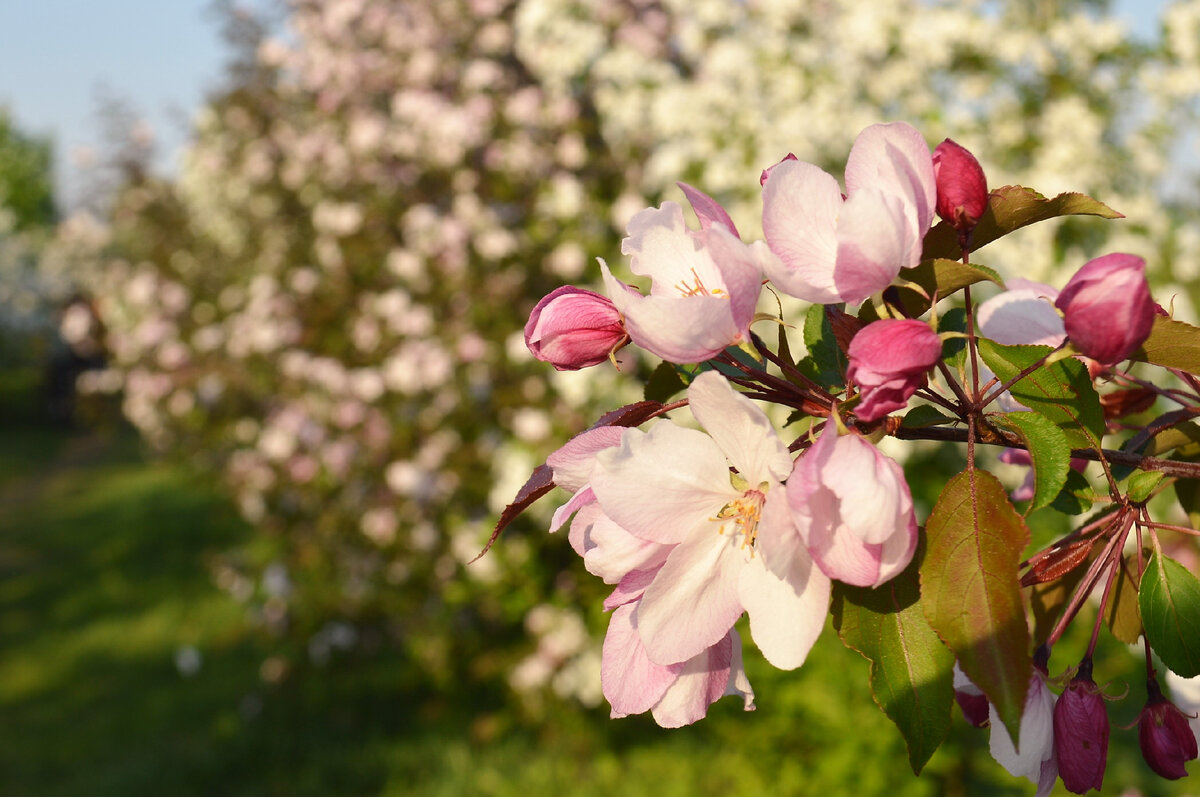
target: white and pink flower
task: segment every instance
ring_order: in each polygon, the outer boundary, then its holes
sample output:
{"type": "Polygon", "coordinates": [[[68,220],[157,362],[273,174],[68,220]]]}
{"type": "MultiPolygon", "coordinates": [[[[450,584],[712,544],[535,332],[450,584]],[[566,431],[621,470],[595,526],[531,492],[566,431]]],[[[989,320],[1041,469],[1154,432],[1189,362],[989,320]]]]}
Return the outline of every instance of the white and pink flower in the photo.
{"type": "Polygon", "coordinates": [[[647,432],[626,430],[620,447],[599,453],[590,481],[601,511],[620,527],[643,540],[673,547],[642,593],[634,621],[650,661],[664,666],[686,662],[724,639],[743,612],[749,613],[751,635],[770,663],[787,670],[801,665],[821,629],[828,609],[830,582],[798,543],[782,483],[792,469],[791,456],[764,414],[714,371],[699,375],[687,391],[693,414],[709,434],[668,423],[658,423],[647,432]],[[768,570],[758,550],[768,539],[790,552],[787,560],[768,570]]]}
{"type": "Polygon", "coordinates": [[[906,122],[871,125],[860,133],[850,152],[845,174],[846,193],[844,197],[835,178],[811,163],[786,159],[770,168],[763,186],[763,230],[771,250],[777,257],[766,263],[766,275],[782,292],[820,305],[841,302],[857,303],[890,285],[902,269],[919,263],[924,238],[932,223],[937,195],[931,152],[920,133],[906,122]]]}
{"type": "Polygon", "coordinates": [[[600,263],[608,294],[625,321],[626,330],[635,344],[668,361],[676,363],[703,362],[729,347],[749,341],[749,325],[753,318],[762,282],[762,267],[771,255],[763,242],[746,245],[738,237],[724,210],[707,196],[689,187],[688,196],[693,200],[702,228],[694,231],[685,224],[680,204],[665,201],[660,208],[649,208],[636,214],[628,225],[628,236],[622,241],[622,252],[631,257],[631,269],[635,274],[651,278],[650,294],[642,295],[614,277],[603,259],[600,263]]]}
{"type": "MultiPolygon", "coordinates": [[[[828,428],[795,464],[795,469],[787,484],[787,494],[797,532],[816,563],[829,578],[858,586],[876,587],[900,573],[909,564],[917,546],[918,530],[911,494],[899,464],[879,452],[869,441],[855,434],[839,436],[835,428],[828,428]]],[[[777,559],[769,548],[764,552],[772,566],[777,559]]]]}

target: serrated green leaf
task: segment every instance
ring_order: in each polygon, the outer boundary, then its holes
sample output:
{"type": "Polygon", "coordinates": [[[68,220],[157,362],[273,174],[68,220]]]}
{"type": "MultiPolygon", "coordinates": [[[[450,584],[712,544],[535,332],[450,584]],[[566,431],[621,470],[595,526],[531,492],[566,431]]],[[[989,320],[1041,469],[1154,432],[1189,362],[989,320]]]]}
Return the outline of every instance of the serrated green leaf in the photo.
{"type": "MultiPolygon", "coordinates": [[[[980,219],[972,234],[971,241],[972,250],[977,251],[987,244],[1015,230],[1033,223],[1067,215],[1093,215],[1108,219],[1120,218],[1124,216],[1087,195],[1079,193],[1062,193],[1050,200],[1034,190],[1018,186],[1004,186],[990,192],[988,209],[980,219]]],[[[955,259],[961,255],[957,231],[945,222],[940,222],[926,235],[922,259],[946,258],[955,259]]]]}
{"type": "Polygon", "coordinates": [[[1137,571],[1137,553],[1123,556],[1120,565],[1121,569],[1105,610],[1105,621],[1112,634],[1120,641],[1128,645],[1136,644],[1143,630],[1139,606],[1139,577],[1137,571]]]}
{"type": "Polygon", "coordinates": [[[674,396],[686,389],[686,385],[676,366],[664,361],[657,366],[645,384],[644,393],[645,400],[666,403],[674,396]]]}
{"type": "Polygon", "coordinates": [[[924,428],[958,422],[958,418],[944,414],[933,405],[921,404],[910,409],[903,418],[901,425],[906,428],[924,428]]]}
{"type": "Polygon", "coordinates": [[[804,341],[808,351],[808,356],[798,364],[800,370],[823,386],[837,391],[844,387],[844,376],[847,363],[846,357],[838,345],[831,325],[824,311],[824,305],[812,305],[806,313],[803,331],[804,341]]]}
{"type": "Polygon", "coordinates": [[[1147,639],[1152,648],[1166,666],[1181,677],[1189,678],[1200,675],[1200,581],[1181,564],[1155,550],[1142,576],[1139,592],[1139,605],[1147,639]]]}
{"type": "MultiPolygon", "coordinates": [[[[1035,412],[1048,418],[1064,432],[1071,447],[1100,450],[1105,428],[1103,411],[1086,367],[1073,357],[1037,368],[1010,387],[1011,396],[1035,412]]],[[[1004,346],[982,337],[978,342],[979,352],[987,365],[1004,383],[1046,355],[1051,349],[1046,346],[1004,346]]]]}
{"type": "Polygon", "coordinates": [[[1012,413],[990,415],[988,420],[1017,434],[1028,449],[1033,463],[1034,477],[1034,495],[1028,508],[1027,513],[1048,505],[1056,498],[1065,484],[1070,468],[1070,448],[1065,433],[1049,419],[1034,412],[1016,412],[1012,413]]]}
{"type": "Polygon", "coordinates": [[[875,702],[898,727],[905,739],[911,768],[917,775],[945,737],[951,722],[954,655],[941,641],[926,620],[920,601],[918,572],[923,551],[918,550],[908,569],[877,589],[850,586],[834,581],[832,612],[834,626],[845,645],[861,654],[870,661],[870,683],[875,702]]]}
{"type": "Polygon", "coordinates": [[[1094,489],[1086,477],[1077,471],[1069,470],[1064,487],[1051,504],[1051,508],[1068,515],[1079,515],[1090,509],[1096,501],[1096,497],[1094,489]]]}
{"type": "Polygon", "coordinates": [[[1151,494],[1165,476],[1162,472],[1149,471],[1137,471],[1129,477],[1126,487],[1127,496],[1132,502],[1143,502],[1148,500],[1151,494]]]}
{"type": "Polygon", "coordinates": [[[1134,354],[1132,359],[1151,363],[1165,367],[1178,369],[1194,374],[1200,374],[1200,327],[1156,315],[1150,336],[1139,351],[1134,354]]]}
{"type": "Polygon", "coordinates": [[[1028,630],[1018,582],[1018,563],[1031,534],[998,480],[987,471],[969,469],[951,479],[941,493],[926,525],[928,551],[921,569],[921,596],[928,622],[956,655],[962,671],[980,688],[995,708],[1011,737],[1019,746],[1019,725],[1032,670],[1028,630]]]}

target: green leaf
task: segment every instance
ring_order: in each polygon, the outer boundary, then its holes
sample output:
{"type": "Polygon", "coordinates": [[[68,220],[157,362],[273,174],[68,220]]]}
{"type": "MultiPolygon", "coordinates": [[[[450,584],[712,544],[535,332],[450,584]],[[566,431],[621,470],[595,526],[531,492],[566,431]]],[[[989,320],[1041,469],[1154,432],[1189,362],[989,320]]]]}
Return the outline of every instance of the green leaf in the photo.
{"type": "Polygon", "coordinates": [[[1151,494],[1165,476],[1162,472],[1148,471],[1137,471],[1129,477],[1126,487],[1127,496],[1131,501],[1140,503],[1148,500],[1151,494]]]}
{"type": "MultiPolygon", "coordinates": [[[[987,244],[1015,230],[1033,223],[1067,215],[1093,215],[1108,219],[1123,218],[1123,215],[1087,195],[1079,193],[1062,193],[1050,200],[1034,190],[1018,186],[1005,186],[992,191],[989,196],[989,207],[974,229],[971,239],[972,251],[977,251],[987,244]]],[[[957,231],[945,222],[940,222],[926,235],[922,259],[946,258],[953,259],[961,256],[957,231]]]]}
{"type": "Polygon", "coordinates": [[[1174,368],[1194,374],[1200,374],[1200,327],[1156,315],[1150,336],[1138,352],[1133,355],[1133,359],[1143,361],[1170,368],[1174,368]]]}
{"type": "Polygon", "coordinates": [[[1148,642],[1166,666],[1181,677],[1189,678],[1200,675],[1200,581],[1178,562],[1155,551],[1142,576],[1139,593],[1139,604],[1148,642]]]}
{"type": "Polygon", "coordinates": [[[844,375],[848,361],[838,345],[830,322],[825,314],[823,305],[812,305],[806,313],[803,331],[804,340],[809,355],[798,364],[800,370],[823,386],[836,390],[844,388],[844,375]]]}
{"type": "Polygon", "coordinates": [[[922,404],[911,408],[903,418],[901,425],[906,428],[924,428],[958,422],[960,419],[943,413],[932,405],[922,404]]]}
{"type": "Polygon", "coordinates": [[[1096,495],[1093,487],[1086,477],[1074,470],[1070,470],[1067,475],[1066,482],[1062,490],[1050,506],[1057,511],[1070,515],[1079,515],[1089,510],[1096,501],[1096,495]]]}
{"type": "MultiPolygon", "coordinates": [[[[967,340],[963,338],[948,338],[943,343],[943,359],[957,369],[962,369],[966,364],[967,340]]],[[[954,307],[940,315],[938,325],[938,332],[960,332],[965,334],[967,329],[965,308],[954,307]]]]}
{"type": "Polygon", "coordinates": [[[1070,448],[1065,433],[1049,419],[1034,412],[1015,412],[1011,413],[989,415],[988,419],[994,423],[1017,434],[1028,449],[1033,463],[1034,477],[1034,495],[1026,513],[1039,509],[1052,503],[1066,483],[1067,475],[1070,471],[1070,448]]]}
{"type": "Polygon", "coordinates": [[[929,623],[957,656],[960,667],[995,707],[1011,738],[1018,744],[1019,725],[1032,670],[1029,635],[1019,587],[1018,569],[1021,553],[1030,538],[1029,531],[998,480],[985,470],[969,469],[951,479],[941,493],[926,525],[928,550],[921,568],[921,597],[929,623]]]}
{"type": "MultiPolygon", "coordinates": [[[[1086,367],[1073,357],[1037,368],[1012,386],[1009,391],[1019,402],[1054,422],[1065,434],[1070,447],[1100,449],[1105,427],[1103,411],[1086,367]]],[[[1002,382],[1006,382],[1050,352],[1048,346],[1004,346],[982,337],[978,342],[979,352],[988,366],[1002,382]]]]}
{"type": "Polygon", "coordinates": [[[666,403],[674,396],[686,389],[686,384],[675,365],[664,361],[655,369],[646,383],[644,390],[644,400],[666,403]]]}
{"type": "Polygon", "coordinates": [[[901,270],[899,278],[918,284],[931,295],[936,291],[939,298],[944,298],[965,287],[984,281],[991,281],[1001,288],[1005,288],[1003,280],[995,270],[980,264],[965,264],[956,259],[935,258],[924,260],[916,266],[901,270]]]}
{"type": "Polygon", "coordinates": [[[918,571],[923,552],[919,548],[907,570],[875,590],[834,582],[832,612],[834,626],[844,644],[869,659],[871,690],[876,703],[898,727],[905,739],[911,768],[917,775],[945,737],[951,722],[954,655],[941,641],[929,625],[920,602],[918,571]]]}
{"type": "Polygon", "coordinates": [[[1186,513],[1193,528],[1200,528],[1200,480],[1180,478],[1175,482],[1174,487],[1177,497],[1182,508],[1186,513]]]}
{"type": "Polygon", "coordinates": [[[1120,564],[1121,569],[1105,610],[1105,621],[1112,634],[1121,642],[1131,645],[1136,644],[1143,631],[1142,621],[1139,609],[1139,579],[1137,571],[1137,554],[1133,553],[1123,557],[1120,564]]]}
{"type": "Polygon", "coordinates": [[[1191,458],[1200,455],[1200,426],[1193,422],[1189,422],[1163,430],[1152,438],[1144,453],[1149,456],[1160,457],[1170,451],[1179,450],[1174,458],[1185,457],[1191,458]]]}

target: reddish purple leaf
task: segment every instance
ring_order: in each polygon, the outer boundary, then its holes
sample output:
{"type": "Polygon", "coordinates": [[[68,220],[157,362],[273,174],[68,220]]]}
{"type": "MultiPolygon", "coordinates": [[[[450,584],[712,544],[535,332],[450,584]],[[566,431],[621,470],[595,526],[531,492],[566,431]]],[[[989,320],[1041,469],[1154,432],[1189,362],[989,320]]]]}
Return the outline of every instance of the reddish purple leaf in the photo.
{"type": "Polygon", "coordinates": [[[962,671],[983,691],[998,712],[1011,737],[1019,746],[1018,731],[1032,669],[1029,636],[1018,580],[1018,566],[1022,550],[1029,541],[1029,531],[1000,482],[986,471],[971,468],[949,480],[927,522],[928,549],[921,570],[921,594],[927,620],[956,655],[962,671]]]}

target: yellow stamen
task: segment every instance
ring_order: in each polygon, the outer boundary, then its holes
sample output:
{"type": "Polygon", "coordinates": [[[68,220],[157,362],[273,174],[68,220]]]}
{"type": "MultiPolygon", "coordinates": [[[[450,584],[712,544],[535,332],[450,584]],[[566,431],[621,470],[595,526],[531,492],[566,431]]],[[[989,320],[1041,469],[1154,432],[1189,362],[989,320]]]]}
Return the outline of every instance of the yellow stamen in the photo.
{"type": "Polygon", "coordinates": [[[691,273],[694,279],[694,284],[691,284],[686,280],[681,281],[674,286],[684,297],[700,296],[711,295],[719,297],[728,298],[727,293],[721,288],[712,289],[712,290],[707,289],[702,280],[693,267],[691,273]]]}

